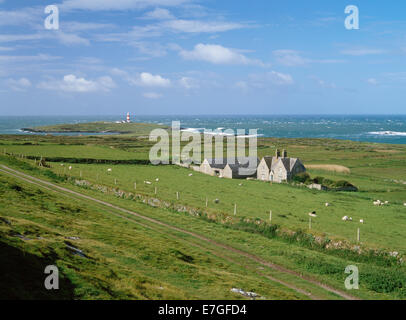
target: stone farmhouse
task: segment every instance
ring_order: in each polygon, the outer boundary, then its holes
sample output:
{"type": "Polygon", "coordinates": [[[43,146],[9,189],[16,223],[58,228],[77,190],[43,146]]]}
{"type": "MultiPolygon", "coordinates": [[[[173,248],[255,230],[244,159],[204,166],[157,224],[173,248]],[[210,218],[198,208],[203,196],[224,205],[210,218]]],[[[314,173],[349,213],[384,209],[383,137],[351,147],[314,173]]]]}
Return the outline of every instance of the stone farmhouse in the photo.
{"type": "Polygon", "coordinates": [[[274,157],[267,156],[262,159],[258,166],[257,173],[257,180],[268,181],[279,183],[287,181],[291,181],[294,176],[298,174],[307,171],[299,158],[289,158],[286,151],[284,149],[281,157],[280,151],[276,149],[276,153],[274,157]]]}
{"type": "Polygon", "coordinates": [[[236,179],[255,178],[256,176],[259,159],[257,158],[247,158],[247,163],[241,163],[236,159],[205,159],[200,166],[200,172],[206,174],[213,176],[217,176],[223,178],[236,179]],[[249,164],[255,163],[254,168],[249,168],[249,164]]]}

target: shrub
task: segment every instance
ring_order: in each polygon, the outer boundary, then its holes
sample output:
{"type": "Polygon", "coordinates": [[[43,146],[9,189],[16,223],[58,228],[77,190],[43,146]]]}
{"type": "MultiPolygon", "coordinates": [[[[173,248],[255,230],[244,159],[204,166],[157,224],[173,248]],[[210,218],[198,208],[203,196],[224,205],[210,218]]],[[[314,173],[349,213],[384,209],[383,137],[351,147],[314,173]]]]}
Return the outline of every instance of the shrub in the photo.
{"type": "Polygon", "coordinates": [[[304,172],[298,174],[293,177],[293,181],[297,182],[298,183],[305,183],[309,181],[310,181],[310,175],[308,173],[304,172]]]}

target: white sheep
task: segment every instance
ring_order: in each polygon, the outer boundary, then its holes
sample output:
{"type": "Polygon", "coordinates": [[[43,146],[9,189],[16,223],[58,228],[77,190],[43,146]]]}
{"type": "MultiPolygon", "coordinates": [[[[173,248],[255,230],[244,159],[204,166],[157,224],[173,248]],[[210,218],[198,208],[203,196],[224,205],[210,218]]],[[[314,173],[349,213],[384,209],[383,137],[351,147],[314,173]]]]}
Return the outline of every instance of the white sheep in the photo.
{"type": "Polygon", "coordinates": [[[193,176],[192,172],[191,174],[190,172],[189,177],[193,176]]]}
{"type": "Polygon", "coordinates": [[[72,170],[72,166],[68,166],[70,167],[67,169],[72,170]]]}
{"type": "Polygon", "coordinates": [[[159,182],[160,179],[158,178],[157,177],[155,181],[158,182],[159,182]]]}
{"type": "Polygon", "coordinates": [[[405,206],[406,206],[406,203],[402,204],[405,206]]]}
{"type": "Polygon", "coordinates": [[[325,206],[328,207],[330,206],[330,203],[326,202],[328,203],[325,203],[325,206]]]}
{"type": "Polygon", "coordinates": [[[389,204],[389,201],[385,201],[385,204],[389,204]]]}
{"type": "Polygon", "coordinates": [[[375,201],[372,203],[376,206],[381,206],[382,204],[383,203],[379,200],[375,201]]]}
{"type": "Polygon", "coordinates": [[[364,220],[362,218],[360,221],[361,224],[364,224],[364,220]]]}
{"type": "Polygon", "coordinates": [[[107,172],[112,172],[112,170],[113,169],[109,168],[108,167],[107,172]]]}
{"type": "Polygon", "coordinates": [[[152,183],[149,181],[144,181],[145,184],[151,185],[152,183]]]}

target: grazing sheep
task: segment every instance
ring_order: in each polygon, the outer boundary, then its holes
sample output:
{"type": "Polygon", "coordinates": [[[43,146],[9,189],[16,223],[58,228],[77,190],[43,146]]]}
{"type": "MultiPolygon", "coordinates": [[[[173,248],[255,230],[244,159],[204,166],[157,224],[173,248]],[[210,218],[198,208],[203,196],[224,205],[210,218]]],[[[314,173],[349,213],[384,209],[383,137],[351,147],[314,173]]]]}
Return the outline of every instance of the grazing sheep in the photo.
{"type": "Polygon", "coordinates": [[[351,217],[349,217],[349,221],[353,221],[353,218],[351,217]]]}
{"type": "Polygon", "coordinates": [[[347,216],[344,216],[342,219],[342,221],[350,221],[351,218],[347,216]]]}
{"type": "Polygon", "coordinates": [[[72,166],[68,166],[70,167],[67,169],[72,170],[72,166]]]}
{"type": "Polygon", "coordinates": [[[309,216],[313,217],[317,217],[316,212],[314,211],[310,213],[309,212],[309,216]]]}
{"type": "Polygon", "coordinates": [[[191,174],[190,172],[189,177],[193,176],[192,172],[191,174]]]}
{"type": "Polygon", "coordinates": [[[144,181],[145,184],[151,185],[152,183],[149,181],[144,181]]]}
{"type": "Polygon", "coordinates": [[[361,224],[364,224],[364,220],[362,218],[360,221],[361,224]]]}
{"type": "Polygon", "coordinates": [[[385,201],[385,204],[389,204],[389,201],[385,201]]]}
{"type": "Polygon", "coordinates": [[[108,167],[107,172],[112,172],[112,170],[113,169],[109,168],[108,167]]]}
{"type": "Polygon", "coordinates": [[[325,206],[328,207],[330,206],[330,203],[325,203],[325,206]]]}

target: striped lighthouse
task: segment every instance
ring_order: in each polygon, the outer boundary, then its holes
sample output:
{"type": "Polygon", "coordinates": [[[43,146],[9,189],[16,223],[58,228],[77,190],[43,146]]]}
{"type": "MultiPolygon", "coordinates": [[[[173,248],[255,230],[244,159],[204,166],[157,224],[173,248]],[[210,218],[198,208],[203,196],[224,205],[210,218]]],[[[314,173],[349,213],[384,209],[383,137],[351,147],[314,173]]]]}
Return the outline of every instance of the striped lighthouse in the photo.
{"type": "Polygon", "coordinates": [[[127,117],[126,120],[127,118],[127,123],[130,123],[131,122],[130,117],[130,113],[127,113],[127,117]]]}

